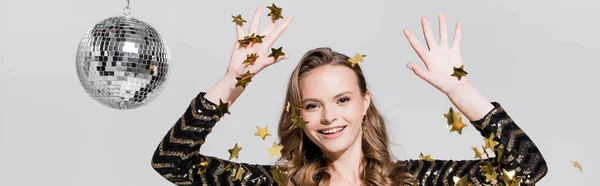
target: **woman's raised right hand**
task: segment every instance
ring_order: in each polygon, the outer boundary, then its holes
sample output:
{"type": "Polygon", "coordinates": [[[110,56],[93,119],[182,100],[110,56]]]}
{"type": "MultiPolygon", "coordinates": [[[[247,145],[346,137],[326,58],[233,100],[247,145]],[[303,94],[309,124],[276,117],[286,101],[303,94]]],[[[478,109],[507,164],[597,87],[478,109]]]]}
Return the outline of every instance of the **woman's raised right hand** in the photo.
{"type": "MultiPolygon", "coordinates": [[[[279,49],[280,47],[271,48],[273,44],[283,32],[291,22],[293,20],[293,16],[286,16],[282,22],[280,18],[275,21],[270,17],[269,22],[266,27],[259,34],[257,31],[260,20],[262,14],[263,6],[259,6],[256,10],[252,20],[251,21],[248,33],[245,33],[243,27],[236,23],[237,33],[237,37],[226,74],[235,77],[242,75],[248,72],[256,74],[265,68],[277,62],[289,58],[288,53],[280,56],[273,56],[269,57],[269,55],[273,53],[273,50],[279,49]],[[245,40],[250,41],[253,36],[255,38],[254,42],[242,42],[245,40]],[[257,56],[255,61],[251,63],[253,56],[257,56]]],[[[275,5],[271,5],[270,8],[274,8],[275,5]]]]}

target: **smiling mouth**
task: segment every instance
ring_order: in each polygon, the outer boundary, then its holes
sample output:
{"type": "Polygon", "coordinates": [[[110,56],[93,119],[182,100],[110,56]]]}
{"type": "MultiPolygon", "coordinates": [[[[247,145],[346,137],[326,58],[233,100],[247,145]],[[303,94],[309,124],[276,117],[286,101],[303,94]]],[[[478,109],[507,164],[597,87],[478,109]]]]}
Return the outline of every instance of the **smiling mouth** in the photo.
{"type": "Polygon", "coordinates": [[[329,134],[334,134],[342,131],[348,126],[341,126],[343,127],[331,128],[333,129],[322,130],[318,131],[319,133],[328,135],[329,134]]]}

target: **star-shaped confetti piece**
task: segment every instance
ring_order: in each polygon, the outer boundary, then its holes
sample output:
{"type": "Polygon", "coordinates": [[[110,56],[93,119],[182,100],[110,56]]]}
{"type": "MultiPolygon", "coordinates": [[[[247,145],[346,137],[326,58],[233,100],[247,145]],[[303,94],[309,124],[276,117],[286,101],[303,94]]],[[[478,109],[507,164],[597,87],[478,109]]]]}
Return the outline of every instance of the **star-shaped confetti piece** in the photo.
{"type": "Polygon", "coordinates": [[[264,141],[267,136],[272,136],[268,131],[268,126],[264,127],[266,128],[261,128],[258,126],[256,126],[257,130],[257,132],[253,135],[261,137],[262,140],[264,141]]]}
{"type": "Polygon", "coordinates": [[[280,146],[278,145],[274,142],[272,147],[271,148],[267,148],[267,149],[270,153],[270,157],[272,158],[274,156],[281,156],[281,151],[283,148],[283,146],[280,146]]]}
{"type": "Polygon", "coordinates": [[[281,18],[283,18],[282,13],[282,8],[278,7],[273,3],[271,6],[267,6],[267,7],[271,12],[266,16],[271,16],[273,22],[281,18]]]}
{"type": "Polygon", "coordinates": [[[578,168],[582,174],[583,170],[582,165],[577,161],[575,161],[569,160],[573,163],[573,167],[578,168]]]}
{"type": "Polygon", "coordinates": [[[229,103],[224,103],[220,98],[219,101],[220,102],[218,106],[217,107],[218,110],[224,115],[225,113],[230,114],[229,109],[228,111],[228,107],[229,103]]]}
{"type": "Polygon", "coordinates": [[[454,123],[452,123],[450,132],[457,131],[461,136],[462,134],[462,130],[465,126],[466,128],[466,123],[465,125],[462,121],[462,117],[457,117],[459,118],[455,118],[454,123]]]}
{"type": "Polygon", "coordinates": [[[358,53],[356,53],[354,57],[349,59],[348,62],[350,62],[351,66],[353,67],[359,62],[363,62],[363,58],[367,56],[366,55],[362,55],[358,53]]]}
{"type": "Polygon", "coordinates": [[[493,151],[495,151],[495,147],[499,144],[498,142],[494,140],[494,135],[492,132],[488,138],[484,138],[485,146],[485,148],[488,148],[492,150],[493,151]]]}
{"type": "Polygon", "coordinates": [[[273,170],[272,168],[271,170],[272,176],[275,181],[279,185],[284,185],[285,175],[286,173],[279,168],[278,166],[274,166],[273,170]]]}
{"type": "Polygon", "coordinates": [[[239,165],[237,170],[236,170],[234,174],[235,174],[234,181],[238,180],[241,181],[242,181],[243,175],[246,172],[241,165],[239,165]]]}
{"type": "Polygon", "coordinates": [[[252,77],[256,74],[255,73],[251,73],[248,71],[245,73],[235,78],[238,80],[235,86],[243,86],[241,87],[246,88],[247,84],[250,82],[251,82],[252,77]]]}
{"type": "Polygon", "coordinates": [[[497,181],[498,174],[496,171],[496,167],[493,166],[491,161],[487,161],[481,165],[480,166],[480,170],[482,174],[486,179],[486,182],[491,182],[493,186],[494,185],[498,182],[497,181]]]}
{"type": "Polygon", "coordinates": [[[455,176],[454,178],[453,176],[453,178],[455,182],[455,186],[471,186],[473,185],[471,181],[467,178],[467,175],[462,176],[464,177],[459,178],[455,176]]]}
{"type": "Polygon", "coordinates": [[[271,51],[272,49],[272,53],[267,56],[269,57],[274,57],[275,60],[278,60],[279,57],[284,55],[286,54],[282,52],[282,47],[278,48],[279,49],[272,48],[271,51]]]}
{"type": "Polygon", "coordinates": [[[259,56],[260,55],[258,55],[255,53],[250,53],[252,54],[248,54],[246,60],[244,60],[242,64],[247,65],[253,65],[256,61],[259,56]]]}
{"type": "Polygon", "coordinates": [[[239,152],[241,151],[242,147],[238,147],[238,144],[236,143],[233,149],[229,149],[228,151],[230,154],[229,160],[233,159],[235,157],[237,160],[239,157],[239,152]]]}
{"type": "Polygon", "coordinates": [[[294,119],[294,118],[292,119],[294,123],[294,126],[297,128],[305,128],[305,127],[307,123],[307,122],[303,120],[301,116],[299,117],[294,119]]]}
{"type": "Polygon", "coordinates": [[[243,26],[243,23],[246,22],[248,22],[242,18],[241,15],[237,14],[239,15],[235,16],[232,15],[233,21],[231,22],[235,22],[237,25],[242,26],[243,26]]]}
{"type": "Polygon", "coordinates": [[[474,152],[475,153],[474,158],[480,158],[478,159],[483,160],[482,154],[481,153],[478,149],[477,147],[472,147],[472,149],[474,152]]]}
{"type": "MultiPolygon", "coordinates": [[[[455,117],[452,117],[452,122],[453,123],[449,124],[452,128],[451,127],[450,132],[454,132],[455,131],[462,135],[462,129],[467,126],[467,125],[462,122],[462,116],[460,112],[452,112],[452,114],[450,114],[450,111],[447,115],[445,114],[444,113],[444,117],[452,115],[455,117]]],[[[447,120],[450,121],[450,119],[447,120]]]]}
{"type": "Polygon", "coordinates": [[[291,120],[292,124],[290,128],[303,128],[306,126],[307,122],[303,120],[302,116],[300,115],[299,114],[299,110],[301,110],[301,108],[296,106],[289,106],[289,109],[288,107],[291,116],[291,120]]]}
{"type": "Polygon", "coordinates": [[[515,173],[515,170],[509,171],[504,170],[506,169],[502,169],[502,173],[501,178],[504,182],[506,186],[520,186],[522,181],[521,179],[517,178],[514,177],[515,173]]]}
{"type": "Polygon", "coordinates": [[[208,162],[204,160],[206,159],[202,158],[200,163],[198,165],[198,169],[197,174],[205,174],[206,172],[207,167],[208,169],[208,162]]]}
{"type": "Polygon", "coordinates": [[[422,152],[421,152],[419,156],[420,159],[427,161],[434,162],[434,160],[432,159],[430,154],[429,154],[425,156],[424,156],[422,152]]]}
{"type": "Polygon", "coordinates": [[[457,77],[459,81],[461,80],[462,76],[466,76],[468,74],[467,72],[463,70],[464,66],[465,65],[461,65],[459,68],[453,67],[453,74],[450,76],[454,76],[457,77]]]}
{"type": "Polygon", "coordinates": [[[448,112],[447,114],[443,114],[443,117],[447,119],[447,125],[450,126],[454,123],[455,123],[455,119],[456,120],[462,116],[462,113],[458,111],[454,111],[453,108],[454,107],[450,107],[448,112]]]}

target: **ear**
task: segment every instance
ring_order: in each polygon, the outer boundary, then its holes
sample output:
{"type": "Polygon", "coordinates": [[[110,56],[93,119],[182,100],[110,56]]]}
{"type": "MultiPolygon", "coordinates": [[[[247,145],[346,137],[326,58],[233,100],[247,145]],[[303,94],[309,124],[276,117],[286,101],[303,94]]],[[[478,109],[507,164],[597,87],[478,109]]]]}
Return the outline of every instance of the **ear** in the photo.
{"type": "Polygon", "coordinates": [[[363,98],[363,116],[366,115],[368,109],[371,101],[371,95],[369,90],[366,90],[365,94],[363,98]]]}

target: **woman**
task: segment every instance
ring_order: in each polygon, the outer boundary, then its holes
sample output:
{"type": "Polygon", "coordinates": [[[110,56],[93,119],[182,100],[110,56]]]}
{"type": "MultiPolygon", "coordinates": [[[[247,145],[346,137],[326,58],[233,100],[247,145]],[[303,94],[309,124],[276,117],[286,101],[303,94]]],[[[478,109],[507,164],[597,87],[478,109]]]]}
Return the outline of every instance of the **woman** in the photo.
{"type": "MultiPolygon", "coordinates": [[[[436,44],[427,19],[421,18],[428,49],[421,45],[409,30],[403,31],[412,46],[425,64],[428,70],[422,70],[411,62],[407,66],[417,75],[444,93],[483,136],[499,144],[491,146],[497,154],[496,159],[464,160],[460,161],[446,160],[416,160],[394,161],[388,146],[388,138],[384,120],[371,101],[371,96],[359,65],[349,63],[349,57],[326,48],[317,48],[306,53],[294,70],[289,81],[286,99],[279,123],[278,133],[283,147],[277,166],[239,163],[199,154],[199,148],[220,118],[229,113],[227,109],[245,89],[238,81],[244,74],[260,72],[264,68],[288,57],[268,56],[269,49],[294,17],[287,17],[278,25],[272,20],[260,35],[266,36],[262,43],[241,47],[240,42],[236,43],[226,75],[209,90],[198,95],[160,143],[153,156],[152,165],[155,170],[168,180],[178,185],[413,185],[459,185],[467,182],[477,185],[510,182],[516,185],[532,185],[546,175],[547,167],[542,155],[534,144],[510,118],[498,103],[488,101],[475,90],[464,76],[451,76],[454,67],[459,67],[463,64],[459,52],[461,28],[458,22],[453,43],[449,48],[444,17],[440,14],[440,44],[436,44]],[[253,52],[260,56],[254,64],[249,65],[241,63],[253,52]],[[515,174],[508,180],[500,176],[502,170],[515,174]]],[[[259,6],[252,20],[249,33],[255,33],[262,10],[259,6]]],[[[242,40],[251,34],[244,34],[242,27],[238,23],[238,39],[242,40]]]]}

